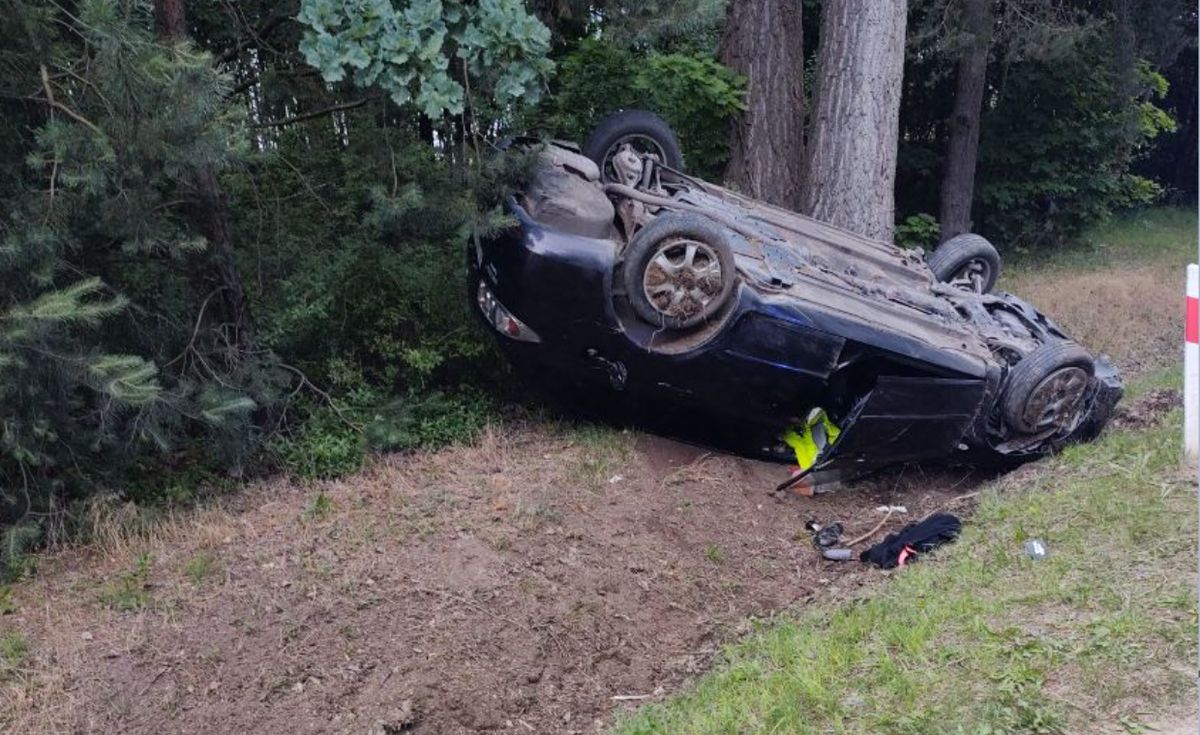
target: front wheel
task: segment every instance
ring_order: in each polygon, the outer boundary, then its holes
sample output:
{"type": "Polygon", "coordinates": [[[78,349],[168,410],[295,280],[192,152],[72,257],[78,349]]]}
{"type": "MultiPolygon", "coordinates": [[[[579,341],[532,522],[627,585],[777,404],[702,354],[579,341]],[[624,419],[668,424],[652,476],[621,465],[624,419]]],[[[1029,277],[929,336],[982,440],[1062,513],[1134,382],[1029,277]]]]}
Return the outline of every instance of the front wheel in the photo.
{"type": "Polygon", "coordinates": [[[671,212],[659,215],[633,237],[626,250],[623,267],[623,282],[630,305],[638,316],[651,325],[672,330],[683,330],[698,326],[718,314],[731,298],[736,280],[735,266],[728,233],[710,220],[696,214],[671,212]]]}
{"type": "Polygon", "coordinates": [[[1095,370],[1093,357],[1082,347],[1072,341],[1058,340],[1041,345],[1021,360],[1011,371],[1002,401],[1003,416],[1007,425],[1018,432],[1029,435],[1053,429],[1072,429],[1077,425],[1085,408],[1085,398],[1095,370]]]}
{"type": "Polygon", "coordinates": [[[927,259],[927,263],[938,280],[964,290],[979,293],[989,293],[995,285],[1001,270],[1000,254],[988,240],[976,234],[967,233],[955,236],[938,247],[927,259]]]}

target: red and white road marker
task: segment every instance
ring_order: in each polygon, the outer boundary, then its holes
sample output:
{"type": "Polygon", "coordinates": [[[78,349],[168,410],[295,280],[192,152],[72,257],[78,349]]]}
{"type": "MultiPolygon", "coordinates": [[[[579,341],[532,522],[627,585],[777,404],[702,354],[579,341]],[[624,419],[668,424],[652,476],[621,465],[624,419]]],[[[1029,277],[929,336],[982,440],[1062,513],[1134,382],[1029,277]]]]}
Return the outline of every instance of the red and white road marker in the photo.
{"type": "Polygon", "coordinates": [[[1188,456],[1195,458],[1200,457],[1200,266],[1193,264],[1187,267],[1184,378],[1184,403],[1185,449],[1188,456]]]}

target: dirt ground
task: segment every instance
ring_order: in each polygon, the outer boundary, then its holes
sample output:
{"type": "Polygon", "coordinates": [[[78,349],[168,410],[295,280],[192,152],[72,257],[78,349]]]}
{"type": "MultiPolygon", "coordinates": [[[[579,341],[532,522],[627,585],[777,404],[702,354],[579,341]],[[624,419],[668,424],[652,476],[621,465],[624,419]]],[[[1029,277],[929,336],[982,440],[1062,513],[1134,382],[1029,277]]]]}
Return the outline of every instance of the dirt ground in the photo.
{"type": "Polygon", "coordinates": [[[472,733],[490,731],[591,734],[608,725],[623,710],[663,696],[705,668],[718,649],[758,620],[785,608],[846,595],[887,575],[858,563],[821,560],[802,527],[808,519],[843,521],[851,538],[878,524],[880,503],[906,505],[878,535],[916,519],[967,492],[973,479],[965,470],[907,470],[816,498],[773,499],[768,492],[785,474],[785,467],[723,456],[661,438],[603,429],[568,430],[528,425],[491,430],[479,444],[422,456],[384,458],[352,481],[302,487],[278,479],[237,494],[226,507],[185,516],[148,541],[62,553],[43,562],[36,580],[17,589],[0,631],[17,631],[29,641],[27,664],[0,686],[0,730],[27,733],[472,733]]]}

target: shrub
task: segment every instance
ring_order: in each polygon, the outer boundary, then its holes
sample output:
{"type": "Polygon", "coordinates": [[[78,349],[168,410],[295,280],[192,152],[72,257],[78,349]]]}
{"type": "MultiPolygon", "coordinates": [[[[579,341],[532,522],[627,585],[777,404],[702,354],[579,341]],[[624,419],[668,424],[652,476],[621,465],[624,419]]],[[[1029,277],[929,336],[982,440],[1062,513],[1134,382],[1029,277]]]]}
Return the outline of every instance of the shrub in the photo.
{"type": "Polygon", "coordinates": [[[648,109],[662,116],[672,127],[679,137],[689,171],[703,177],[720,178],[727,160],[727,141],[730,122],[743,107],[744,78],[703,52],[637,52],[587,38],[562,60],[556,79],[557,92],[534,123],[543,127],[552,135],[581,142],[601,118],[614,111],[631,107],[648,109]]]}
{"type": "Polygon", "coordinates": [[[278,436],[271,444],[271,450],[281,465],[293,475],[304,480],[332,479],[349,474],[361,468],[365,459],[366,446],[362,431],[328,406],[309,410],[307,417],[295,428],[278,436]]]}
{"type": "Polygon", "coordinates": [[[922,248],[929,252],[938,245],[940,234],[940,225],[936,218],[925,212],[905,218],[896,228],[895,240],[898,245],[908,248],[922,248]]]}
{"type": "Polygon", "coordinates": [[[1075,54],[1052,61],[1024,61],[1020,73],[1011,73],[992,111],[984,117],[981,138],[977,203],[981,230],[996,242],[1009,246],[1054,243],[1076,236],[1085,228],[1105,220],[1115,211],[1151,203],[1161,195],[1161,186],[1129,171],[1135,154],[1162,131],[1174,129],[1174,121],[1151,101],[1165,93],[1165,80],[1143,63],[1137,68],[1138,93],[1126,100],[1117,95],[1118,77],[1096,46],[1098,41],[1075,54]]]}

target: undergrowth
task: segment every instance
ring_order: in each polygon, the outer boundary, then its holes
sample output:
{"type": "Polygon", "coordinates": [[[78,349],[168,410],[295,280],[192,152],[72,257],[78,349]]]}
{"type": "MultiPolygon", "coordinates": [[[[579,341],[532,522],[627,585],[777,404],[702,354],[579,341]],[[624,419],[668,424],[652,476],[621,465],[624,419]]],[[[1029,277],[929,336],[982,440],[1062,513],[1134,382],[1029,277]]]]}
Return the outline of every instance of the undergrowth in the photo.
{"type": "Polygon", "coordinates": [[[310,404],[302,409],[303,417],[294,428],[277,436],[270,445],[270,450],[280,466],[294,477],[304,480],[331,479],[351,474],[362,467],[371,451],[397,451],[413,449],[435,449],[452,443],[470,441],[495,414],[494,402],[482,394],[471,391],[452,393],[431,391],[388,400],[371,393],[360,394],[350,402],[314,406],[310,404]]]}

